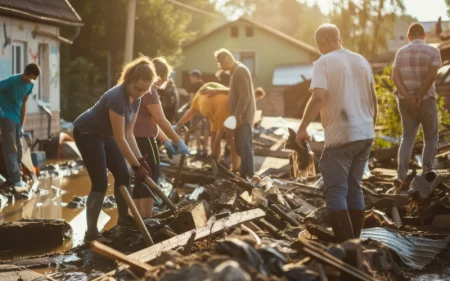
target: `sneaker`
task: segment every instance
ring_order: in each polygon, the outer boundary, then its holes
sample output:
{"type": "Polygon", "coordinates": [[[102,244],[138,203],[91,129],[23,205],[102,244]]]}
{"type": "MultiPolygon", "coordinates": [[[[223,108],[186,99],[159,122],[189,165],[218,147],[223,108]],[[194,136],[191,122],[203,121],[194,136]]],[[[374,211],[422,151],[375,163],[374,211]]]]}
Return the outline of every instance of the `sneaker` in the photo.
{"type": "Polygon", "coordinates": [[[16,192],[19,192],[28,191],[30,187],[29,185],[22,181],[18,181],[20,182],[13,183],[15,184],[13,185],[16,192]]]}

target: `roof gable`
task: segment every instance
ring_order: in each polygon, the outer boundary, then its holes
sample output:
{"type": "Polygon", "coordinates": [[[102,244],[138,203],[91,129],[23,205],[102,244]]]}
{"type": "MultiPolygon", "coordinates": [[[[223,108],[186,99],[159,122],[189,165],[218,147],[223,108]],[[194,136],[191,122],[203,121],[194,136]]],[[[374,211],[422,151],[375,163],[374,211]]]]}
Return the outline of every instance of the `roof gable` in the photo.
{"type": "Polygon", "coordinates": [[[236,23],[241,22],[248,24],[260,29],[273,35],[289,43],[310,53],[310,54],[320,56],[320,52],[312,46],[308,44],[298,40],[282,32],[270,27],[265,25],[243,17],[242,17],[237,20],[229,22],[194,40],[185,45],[184,48],[185,49],[189,48],[194,45],[216,33],[236,23]]]}
{"type": "Polygon", "coordinates": [[[0,14],[8,15],[23,18],[50,23],[57,25],[82,26],[83,24],[80,17],[67,0],[0,0],[0,14]]]}

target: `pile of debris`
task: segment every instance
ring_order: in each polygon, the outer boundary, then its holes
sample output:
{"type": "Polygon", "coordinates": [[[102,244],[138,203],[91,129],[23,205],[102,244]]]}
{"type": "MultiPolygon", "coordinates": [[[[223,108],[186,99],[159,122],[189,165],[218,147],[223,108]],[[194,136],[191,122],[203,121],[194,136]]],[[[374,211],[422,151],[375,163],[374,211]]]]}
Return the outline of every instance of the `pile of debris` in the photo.
{"type": "MultiPolygon", "coordinates": [[[[133,227],[115,227],[104,233],[104,240],[81,246],[59,256],[29,257],[7,262],[16,267],[45,265],[59,268],[49,278],[56,280],[170,280],[262,280],[411,280],[418,275],[430,273],[449,279],[450,255],[450,172],[443,169],[418,176],[415,169],[407,181],[400,186],[394,186],[395,170],[387,168],[393,160],[389,157],[384,160],[372,159],[371,164],[372,169],[367,171],[361,185],[365,194],[366,212],[365,225],[360,238],[337,244],[330,226],[321,187],[322,181],[320,175],[314,173],[299,180],[263,176],[254,178],[251,182],[242,180],[219,163],[209,158],[196,158],[182,169],[173,165],[163,169],[167,179],[176,178],[173,182],[168,179],[164,188],[156,192],[159,212],[151,219],[142,219],[128,202],[136,223],[133,227]]],[[[85,198],[75,197],[69,205],[75,208],[83,207],[85,198]]],[[[314,165],[314,161],[301,162],[294,156],[295,168],[314,165]]],[[[108,198],[105,207],[115,207],[113,198],[108,198]]]]}

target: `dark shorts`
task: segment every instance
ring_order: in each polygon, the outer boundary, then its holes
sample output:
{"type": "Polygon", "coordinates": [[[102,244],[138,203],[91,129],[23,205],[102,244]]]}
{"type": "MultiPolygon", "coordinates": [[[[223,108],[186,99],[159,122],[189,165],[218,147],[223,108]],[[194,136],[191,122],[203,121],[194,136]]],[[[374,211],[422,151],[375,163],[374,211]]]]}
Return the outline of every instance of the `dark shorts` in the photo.
{"type": "MultiPolygon", "coordinates": [[[[160,161],[157,143],[155,138],[143,137],[136,137],[136,141],[139,149],[142,155],[148,154],[146,161],[150,168],[152,173],[151,177],[154,182],[158,184],[161,173],[160,168],[160,161]]],[[[137,180],[133,189],[132,198],[135,199],[150,198],[151,196],[149,192],[147,187],[137,180]]]]}

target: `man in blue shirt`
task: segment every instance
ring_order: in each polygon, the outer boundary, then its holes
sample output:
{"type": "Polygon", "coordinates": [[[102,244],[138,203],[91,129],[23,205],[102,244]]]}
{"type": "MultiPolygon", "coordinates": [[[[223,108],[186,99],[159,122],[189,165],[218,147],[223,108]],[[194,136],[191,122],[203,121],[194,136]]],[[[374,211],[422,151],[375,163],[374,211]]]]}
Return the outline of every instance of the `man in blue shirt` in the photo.
{"type": "Polygon", "coordinates": [[[1,140],[3,148],[3,155],[8,175],[8,182],[19,188],[23,188],[27,185],[21,181],[21,171],[20,166],[22,155],[22,148],[20,140],[23,133],[23,126],[26,114],[26,104],[29,96],[32,92],[33,86],[33,81],[37,79],[40,73],[40,69],[37,64],[33,63],[25,67],[24,73],[11,76],[5,79],[0,81],[0,122],[1,140]]]}

